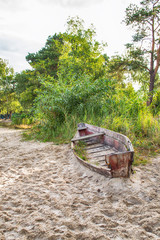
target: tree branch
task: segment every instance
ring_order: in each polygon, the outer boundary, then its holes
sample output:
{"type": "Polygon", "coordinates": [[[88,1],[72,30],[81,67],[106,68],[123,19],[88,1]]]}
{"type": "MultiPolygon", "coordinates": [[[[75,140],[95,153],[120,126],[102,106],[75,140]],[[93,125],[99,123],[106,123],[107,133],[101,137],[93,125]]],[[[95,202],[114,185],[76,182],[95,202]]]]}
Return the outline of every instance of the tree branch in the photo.
{"type": "Polygon", "coordinates": [[[156,3],[153,4],[153,7],[160,1],[158,0],[154,2],[156,3]]]}
{"type": "Polygon", "coordinates": [[[155,31],[159,28],[160,24],[158,24],[158,25],[155,29],[155,31]]]}
{"type": "Polygon", "coordinates": [[[147,23],[152,26],[152,23],[148,20],[146,20],[147,23]]]}

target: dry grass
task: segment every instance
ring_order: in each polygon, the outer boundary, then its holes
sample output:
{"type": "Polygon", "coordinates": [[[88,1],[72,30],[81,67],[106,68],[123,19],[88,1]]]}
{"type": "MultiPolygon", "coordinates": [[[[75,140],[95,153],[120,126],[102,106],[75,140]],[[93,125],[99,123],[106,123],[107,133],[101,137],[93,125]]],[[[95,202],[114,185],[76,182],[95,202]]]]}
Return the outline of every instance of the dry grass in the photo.
{"type": "Polygon", "coordinates": [[[20,124],[20,125],[13,124],[12,121],[7,119],[8,120],[5,120],[1,119],[0,122],[0,126],[2,127],[6,127],[18,129],[31,129],[33,125],[20,124]]]}

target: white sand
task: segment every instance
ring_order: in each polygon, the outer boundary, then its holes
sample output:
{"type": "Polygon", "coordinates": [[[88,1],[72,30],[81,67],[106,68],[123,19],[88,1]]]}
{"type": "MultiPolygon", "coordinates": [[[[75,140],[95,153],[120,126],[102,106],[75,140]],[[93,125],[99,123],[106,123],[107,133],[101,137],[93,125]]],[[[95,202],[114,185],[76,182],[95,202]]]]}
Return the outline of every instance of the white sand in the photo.
{"type": "Polygon", "coordinates": [[[129,179],[109,179],[88,170],[77,162],[72,153],[69,145],[53,145],[53,143],[44,143],[29,141],[24,143],[21,139],[21,131],[4,128],[0,128],[0,240],[48,240],[63,240],[67,239],[88,240],[105,240],[109,239],[114,240],[149,240],[147,239],[156,240],[160,239],[160,158],[153,159],[152,163],[143,167],[133,168],[137,172],[129,179]]]}

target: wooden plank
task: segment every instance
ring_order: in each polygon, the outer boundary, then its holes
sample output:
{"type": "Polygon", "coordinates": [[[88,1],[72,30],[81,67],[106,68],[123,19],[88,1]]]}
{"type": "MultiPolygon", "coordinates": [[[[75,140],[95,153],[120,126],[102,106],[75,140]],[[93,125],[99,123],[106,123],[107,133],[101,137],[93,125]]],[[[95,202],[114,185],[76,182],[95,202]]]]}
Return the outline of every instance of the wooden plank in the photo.
{"type": "Polygon", "coordinates": [[[105,162],[105,158],[101,160],[98,160],[98,162],[105,162]]]}
{"type": "Polygon", "coordinates": [[[104,145],[105,144],[98,143],[94,143],[94,144],[86,146],[85,148],[87,151],[93,149],[100,147],[103,147],[104,145]]]}
{"type": "Polygon", "coordinates": [[[87,146],[91,146],[97,144],[98,143],[96,139],[92,138],[95,140],[89,141],[85,141],[84,139],[84,143],[85,142],[87,146]]]}
{"type": "Polygon", "coordinates": [[[97,133],[91,134],[88,135],[75,138],[74,137],[71,141],[73,142],[87,139],[99,136],[103,136],[104,134],[102,131],[101,133],[97,133]]]}
{"type": "Polygon", "coordinates": [[[95,148],[89,149],[87,149],[87,153],[89,154],[92,153],[103,152],[112,148],[108,147],[105,147],[103,144],[103,146],[95,148]]]}
{"type": "Polygon", "coordinates": [[[90,159],[94,158],[105,157],[104,153],[103,155],[99,155],[91,156],[88,155],[88,156],[90,159]]]}
{"type": "Polygon", "coordinates": [[[87,152],[88,155],[93,156],[99,156],[106,155],[107,154],[107,150],[100,150],[102,151],[94,152],[90,152],[92,153],[87,152]]]}
{"type": "Polygon", "coordinates": [[[100,166],[104,166],[108,168],[108,165],[107,164],[104,164],[100,166]]]}
{"type": "Polygon", "coordinates": [[[105,156],[103,155],[104,156],[99,156],[97,159],[96,158],[89,158],[88,156],[89,161],[90,160],[94,159],[92,160],[96,161],[94,160],[96,159],[97,162],[104,162],[105,160],[105,156]]]}

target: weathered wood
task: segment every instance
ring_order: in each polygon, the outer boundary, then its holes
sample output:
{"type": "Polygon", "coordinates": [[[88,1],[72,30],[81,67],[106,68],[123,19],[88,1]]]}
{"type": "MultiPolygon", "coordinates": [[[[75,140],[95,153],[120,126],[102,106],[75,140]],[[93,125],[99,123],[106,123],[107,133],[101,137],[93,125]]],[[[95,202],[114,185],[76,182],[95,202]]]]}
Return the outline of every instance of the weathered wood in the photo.
{"type": "Polygon", "coordinates": [[[99,152],[106,151],[112,148],[108,147],[106,147],[103,145],[100,147],[95,148],[87,149],[87,153],[90,154],[99,152]]]}
{"type": "Polygon", "coordinates": [[[76,138],[74,138],[70,141],[74,142],[77,141],[84,140],[95,137],[102,136],[105,134],[102,132],[101,133],[97,133],[91,134],[85,136],[81,136],[76,138]]]}
{"type": "Polygon", "coordinates": [[[101,160],[96,161],[99,162],[105,162],[105,158],[101,160]]]}
{"type": "Polygon", "coordinates": [[[89,158],[95,158],[104,157],[105,159],[105,154],[104,153],[101,155],[93,155],[95,156],[91,155],[92,156],[88,155],[89,158]]]}
{"type": "Polygon", "coordinates": [[[129,177],[131,165],[133,160],[133,156],[134,152],[130,151],[126,152],[118,153],[113,153],[105,156],[105,160],[108,165],[109,165],[111,169],[111,173],[113,177],[120,177],[118,176],[125,177],[129,177]]]}
{"type": "Polygon", "coordinates": [[[106,168],[99,166],[94,165],[87,162],[83,160],[79,157],[76,155],[77,160],[82,164],[91,170],[98,173],[103,175],[108,178],[111,178],[111,170],[108,168],[106,168]]]}
{"type": "Polygon", "coordinates": [[[101,149],[97,149],[93,150],[92,148],[92,151],[87,151],[87,153],[91,155],[97,153],[104,151],[106,150],[103,148],[101,149]]]}
{"type": "Polygon", "coordinates": [[[87,148],[89,146],[93,146],[94,144],[98,144],[97,143],[96,139],[95,139],[93,137],[92,141],[84,140],[84,143],[85,141],[87,148]],[[93,140],[94,139],[94,141],[93,140]]]}
{"type": "Polygon", "coordinates": [[[93,144],[92,142],[92,144],[85,147],[85,148],[87,151],[93,149],[99,148],[104,146],[104,144],[99,143],[95,143],[93,144]]]}
{"type": "Polygon", "coordinates": [[[85,125],[90,131],[95,132],[104,132],[104,143],[108,145],[116,147],[119,151],[123,152],[128,151],[134,151],[131,141],[124,135],[110,130],[95,126],[91,125],[85,123],[85,125]]]}
{"type": "Polygon", "coordinates": [[[123,135],[109,130],[83,123],[79,125],[80,129],[79,128],[75,136],[71,141],[71,145],[73,150],[76,145],[76,141],[84,141],[86,146],[84,148],[86,152],[88,160],[84,161],[84,160],[77,156],[76,152],[74,151],[76,158],[84,165],[90,169],[96,172],[104,175],[107,177],[128,177],[131,171],[131,167],[133,160],[133,156],[134,152],[132,144],[127,137],[123,135]]]}
{"type": "Polygon", "coordinates": [[[79,127],[77,130],[79,131],[87,129],[87,127],[79,127]]]}

